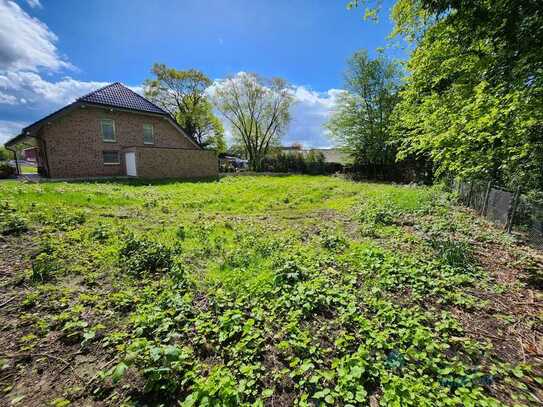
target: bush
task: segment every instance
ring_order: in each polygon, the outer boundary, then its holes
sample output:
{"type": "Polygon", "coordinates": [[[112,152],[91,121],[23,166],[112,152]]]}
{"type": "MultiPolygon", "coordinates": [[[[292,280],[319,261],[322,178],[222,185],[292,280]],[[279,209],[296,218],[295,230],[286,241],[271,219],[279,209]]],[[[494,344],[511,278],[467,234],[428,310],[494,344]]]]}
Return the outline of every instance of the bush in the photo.
{"type": "Polygon", "coordinates": [[[93,240],[100,242],[104,242],[108,240],[110,235],[110,232],[108,226],[102,224],[99,224],[91,231],[90,235],[93,240]]]}
{"type": "Polygon", "coordinates": [[[300,265],[299,259],[294,258],[285,260],[281,259],[275,264],[275,269],[274,284],[277,286],[288,285],[294,285],[298,282],[304,280],[307,276],[308,272],[306,268],[300,265]]]}
{"type": "Polygon", "coordinates": [[[14,213],[5,213],[0,212],[3,218],[0,221],[0,235],[19,235],[24,232],[28,230],[27,222],[26,219],[14,213]]]}
{"type": "Polygon", "coordinates": [[[124,246],[120,252],[120,260],[124,268],[128,271],[136,275],[140,275],[146,272],[153,273],[159,271],[169,270],[173,264],[173,258],[174,254],[173,250],[159,243],[144,238],[140,239],[130,235],[126,239],[124,246]]]}
{"type": "Polygon", "coordinates": [[[332,234],[323,234],[320,239],[323,247],[329,250],[336,251],[340,251],[344,250],[347,246],[347,242],[343,236],[332,234]]]}
{"type": "Polygon", "coordinates": [[[186,231],[183,225],[181,225],[177,228],[176,233],[176,235],[178,239],[182,241],[185,240],[186,236],[186,231]]]}
{"type": "Polygon", "coordinates": [[[201,405],[222,406],[227,407],[232,406],[239,406],[241,401],[240,394],[237,387],[237,383],[236,379],[228,368],[218,366],[213,369],[208,377],[198,377],[193,387],[193,391],[185,400],[181,405],[187,407],[197,405],[201,405]]]}
{"type": "Polygon", "coordinates": [[[7,178],[15,174],[15,168],[7,163],[4,163],[0,162],[0,179],[7,178]]]}
{"type": "Polygon", "coordinates": [[[359,217],[361,221],[371,226],[380,225],[385,226],[394,224],[396,219],[399,214],[399,210],[394,204],[383,202],[372,202],[364,205],[359,213],[359,217]]]}
{"type": "Polygon", "coordinates": [[[326,173],[326,165],[324,155],[320,152],[311,151],[305,154],[299,151],[291,152],[284,152],[280,151],[269,155],[263,160],[262,167],[263,171],[276,172],[289,172],[315,174],[322,174],[326,173]]]}

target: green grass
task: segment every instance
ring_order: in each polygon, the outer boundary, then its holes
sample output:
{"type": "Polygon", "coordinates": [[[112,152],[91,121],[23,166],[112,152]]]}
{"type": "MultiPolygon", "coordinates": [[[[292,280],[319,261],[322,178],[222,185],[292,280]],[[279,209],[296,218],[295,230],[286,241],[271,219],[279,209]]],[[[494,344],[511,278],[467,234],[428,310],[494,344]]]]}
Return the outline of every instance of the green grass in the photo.
{"type": "Polygon", "coordinates": [[[507,238],[451,205],[452,199],[438,188],[359,183],[323,176],[255,177],[246,176],[206,182],[28,183],[6,182],[0,183],[0,231],[7,243],[28,264],[3,287],[19,298],[9,316],[13,321],[5,331],[12,353],[61,354],[72,366],[48,394],[25,393],[40,376],[5,362],[8,380],[2,386],[8,400],[24,396],[26,401],[44,405],[56,400],[103,402],[107,405],[224,405],[368,405],[370,401],[392,406],[489,406],[536,403],[534,392],[527,387],[535,375],[531,364],[503,359],[490,342],[469,335],[455,313],[480,313],[489,305],[472,295],[473,291],[494,289],[488,271],[476,262],[469,240],[474,238],[508,245],[507,238]],[[81,386],[71,373],[76,372],[92,385],[81,386]],[[77,354],[94,361],[78,365],[77,354]]]}
{"type": "Polygon", "coordinates": [[[37,172],[37,167],[33,166],[25,165],[20,165],[20,172],[23,174],[36,174],[37,172]]]}

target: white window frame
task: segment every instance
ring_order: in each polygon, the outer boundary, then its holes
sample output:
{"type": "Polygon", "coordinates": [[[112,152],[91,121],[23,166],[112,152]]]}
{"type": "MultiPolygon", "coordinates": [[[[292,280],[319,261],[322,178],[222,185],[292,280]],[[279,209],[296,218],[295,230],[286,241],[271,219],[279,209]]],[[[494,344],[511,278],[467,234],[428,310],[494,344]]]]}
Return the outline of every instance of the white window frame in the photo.
{"type": "Polygon", "coordinates": [[[116,134],[115,121],[112,119],[103,118],[105,119],[100,119],[100,123],[101,137],[103,142],[110,143],[115,143],[116,141],[116,134]],[[113,139],[105,139],[104,136],[103,123],[107,122],[111,123],[111,126],[113,130],[113,139]]]}
{"type": "Polygon", "coordinates": [[[143,143],[146,144],[151,145],[155,144],[155,138],[154,129],[154,125],[149,123],[144,123],[143,126],[143,143]],[[145,131],[146,127],[149,127],[151,130],[151,135],[152,141],[146,141],[145,138],[145,131]]]}
{"type": "Polygon", "coordinates": [[[120,153],[119,151],[109,150],[105,150],[103,151],[102,152],[102,156],[103,164],[106,165],[120,165],[120,153]],[[116,153],[117,155],[117,162],[106,162],[104,158],[105,158],[104,155],[106,153],[116,153]]]}

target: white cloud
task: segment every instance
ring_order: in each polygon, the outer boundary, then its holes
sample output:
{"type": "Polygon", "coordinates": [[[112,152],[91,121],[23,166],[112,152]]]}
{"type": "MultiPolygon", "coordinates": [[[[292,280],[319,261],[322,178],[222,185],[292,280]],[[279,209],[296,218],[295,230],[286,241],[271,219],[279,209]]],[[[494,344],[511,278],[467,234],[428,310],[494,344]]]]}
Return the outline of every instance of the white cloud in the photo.
{"type": "Polygon", "coordinates": [[[54,71],[72,67],[72,65],[59,56],[55,43],[57,39],[56,35],[50,31],[46,24],[30,16],[13,1],[0,0],[0,70],[18,70],[37,71],[38,67],[54,71]]]}
{"type": "MultiPolygon", "coordinates": [[[[14,111],[22,105],[37,112],[49,112],[104,84],[99,82],[83,82],[67,77],[54,81],[44,79],[39,71],[55,72],[74,67],[60,56],[55,45],[57,37],[44,23],[30,16],[13,1],[0,0],[0,104],[7,113],[7,107],[14,111]]],[[[32,7],[41,7],[41,3],[37,0],[28,0],[28,4],[32,7]]]]}
{"type": "Polygon", "coordinates": [[[10,95],[2,92],[0,90],[0,104],[3,104],[14,105],[18,104],[18,99],[14,95],[10,95]]]}
{"type": "Polygon", "coordinates": [[[100,87],[104,86],[108,83],[94,81],[88,82],[75,80],[70,77],[66,77],[54,82],[48,81],[44,79],[38,74],[33,72],[19,71],[11,71],[0,73],[0,104],[3,103],[1,95],[5,95],[11,99],[11,104],[24,103],[34,108],[48,110],[52,110],[72,102],[77,98],[100,87]]]}
{"type": "Polygon", "coordinates": [[[326,92],[317,92],[309,89],[303,86],[296,86],[294,89],[295,102],[292,108],[291,113],[292,120],[287,133],[282,140],[283,145],[290,145],[294,143],[299,143],[306,147],[323,148],[332,147],[334,143],[329,137],[328,131],[323,127],[330,117],[336,105],[338,95],[345,91],[338,89],[331,89],[326,92]]]}
{"type": "Polygon", "coordinates": [[[26,0],[27,4],[32,8],[42,8],[42,6],[40,2],[40,0],[26,0]]]}
{"type": "Polygon", "coordinates": [[[8,140],[19,134],[24,127],[29,124],[25,122],[14,121],[0,120],[0,145],[4,143],[8,140]]]}

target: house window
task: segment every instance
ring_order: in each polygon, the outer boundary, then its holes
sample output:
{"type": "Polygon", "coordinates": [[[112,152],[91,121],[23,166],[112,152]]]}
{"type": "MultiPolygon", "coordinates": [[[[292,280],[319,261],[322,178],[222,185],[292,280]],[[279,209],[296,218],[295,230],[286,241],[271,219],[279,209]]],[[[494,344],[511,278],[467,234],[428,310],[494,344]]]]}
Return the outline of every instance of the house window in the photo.
{"type": "Polygon", "coordinates": [[[104,142],[115,142],[116,140],[115,129],[115,124],[113,120],[109,119],[101,119],[100,123],[101,125],[101,132],[102,138],[104,142]]]}
{"type": "Polygon", "coordinates": [[[103,151],[103,161],[105,165],[116,165],[120,164],[120,156],[118,151],[103,151]]]}
{"type": "Polygon", "coordinates": [[[143,127],[143,136],[144,144],[154,144],[154,129],[152,124],[144,124],[143,127]]]}

